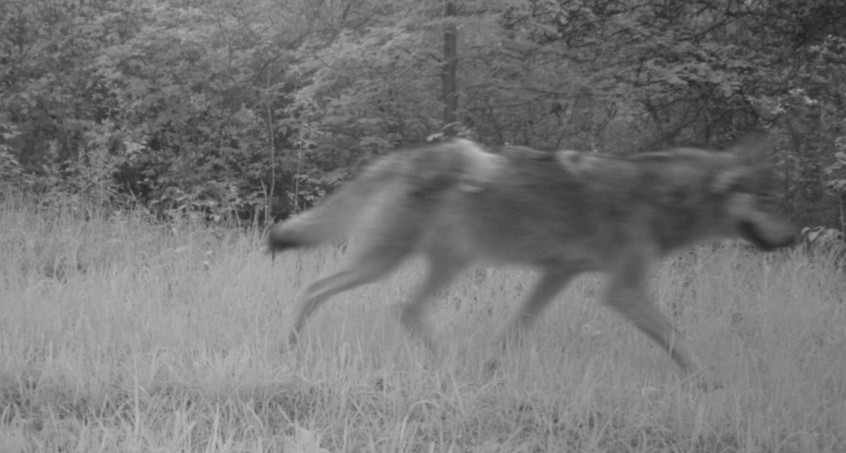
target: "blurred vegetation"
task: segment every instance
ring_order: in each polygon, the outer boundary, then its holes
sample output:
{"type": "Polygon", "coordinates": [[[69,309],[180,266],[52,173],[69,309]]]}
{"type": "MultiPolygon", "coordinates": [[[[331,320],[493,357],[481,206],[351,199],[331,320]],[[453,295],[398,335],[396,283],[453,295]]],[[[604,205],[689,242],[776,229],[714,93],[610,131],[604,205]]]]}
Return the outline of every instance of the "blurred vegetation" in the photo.
{"type": "Polygon", "coordinates": [[[559,302],[551,305],[522,344],[505,352],[499,374],[485,372],[484,361],[493,351],[493,342],[535,280],[530,269],[478,267],[461,278],[432,305],[431,324],[437,335],[436,355],[406,334],[394,317],[405,293],[425,276],[420,263],[411,263],[381,282],[351,292],[325,308],[306,327],[301,347],[281,353],[297,294],[304,285],[343,263],[344,254],[332,247],[277,257],[272,267],[260,248],[261,230],[240,231],[188,220],[152,225],[139,210],[89,215],[72,209],[5,203],[0,207],[0,453],[96,453],[155,452],[262,453],[277,452],[439,452],[732,453],[736,452],[839,453],[846,451],[846,328],[846,280],[832,255],[813,255],[794,248],[763,255],[732,243],[696,249],[657,265],[650,286],[663,309],[690,340],[707,373],[725,385],[719,391],[703,392],[684,384],[667,354],[595,300],[602,283],[593,275],[575,280],[559,302]]]}
{"type": "Polygon", "coordinates": [[[673,145],[726,146],[750,130],[768,130],[778,141],[773,157],[783,170],[785,205],[799,224],[843,227],[846,147],[846,4],[838,0],[494,0],[252,0],[4,0],[0,5],[0,191],[29,193],[42,204],[92,203],[98,206],[143,208],[165,219],[184,213],[215,221],[233,217],[263,220],[295,212],[313,203],[374,155],[438,134],[458,132],[492,145],[510,143],[547,149],[566,148],[624,154],[673,145]],[[454,36],[457,47],[444,46],[454,36]]]}

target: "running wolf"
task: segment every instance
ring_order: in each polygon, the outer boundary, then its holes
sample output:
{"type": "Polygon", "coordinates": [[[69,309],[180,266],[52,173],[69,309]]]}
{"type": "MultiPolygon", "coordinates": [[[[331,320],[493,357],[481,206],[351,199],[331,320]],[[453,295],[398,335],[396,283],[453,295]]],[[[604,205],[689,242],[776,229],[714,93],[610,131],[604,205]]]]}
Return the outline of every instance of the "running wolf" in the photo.
{"type": "Polygon", "coordinates": [[[502,348],[521,333],[577,274],[602,271],[607,277],[603,301],[666,350],[683,371],[695,374],[699,371],[686,343],[651,300],[646,286],[652,264],[662,257],[697,243],[718,238],[742,237],[766,251],[793,243],[795,235],[792,226],[777,212],[774,194],[779,187],[771,168],[765,164],[768,145],[764,140],[746,141],[725,152],[686,148],[636,154],[623,157],[571,151],[543,152],[523,147],[506,146],[495,154],[468,140],[459,139],[395,152],[375,161],[362,174],[312,209],[273,227],[268,236],[269,252],[344,240],[351,233],[362,240],[360,254],[343,270],[308,285],[297,306],[289,343],[294,344],[307,318],[329,298],[347,290],[381,279],[410,256],[421,255],[427,264],[427,276],[401,309],[400,322],[432,347],[430,334],[422,317],[426,305],[475,259],[530,266],[539,272],[539,280],[501,336],[502,348]]]}

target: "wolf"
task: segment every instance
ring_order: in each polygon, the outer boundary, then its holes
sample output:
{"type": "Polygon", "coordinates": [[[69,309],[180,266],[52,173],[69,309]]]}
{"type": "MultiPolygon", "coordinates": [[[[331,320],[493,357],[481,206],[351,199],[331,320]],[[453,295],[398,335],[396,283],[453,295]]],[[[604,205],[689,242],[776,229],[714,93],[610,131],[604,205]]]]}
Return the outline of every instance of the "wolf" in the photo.
{"type": "MultiPolygon", "coordinates": [[[[535,286],[500,336],[502,350],[522,334],[574,277],[589,271],[607,275],[602,301],[663,348],[685,373],[695,375],[700,371],[685,339],[659,310],[646,289],[651,267],[662,258],[704,241],[741,236],[765,251],[789,245],[797,238],[793,227],[777,209],[778,178],[767,163],[768,141],[749,139],[725,151],[683,148],[618,156],[572,151],[545,152],[518,146],[506,146],[493,153],[469,139],[454,140],[408,148],[383,156],[317,206],[272,227],[266,239],[271,253],[345,240],[351,234],[360,239],[360,251],[343,270],[307,285],[297,305],[288,345],[294,345],[308,317],[334,295],[383,278],[411,256],[422,256],[427,267],[424,281],[401,306],[400,322],[432,348],[432,336],[424,319],[425,306],[465,268],[477,260],[533,267],[539,275],[535,286]]],[[[496,353],[487,364],[496,366],[496,353]]]]}

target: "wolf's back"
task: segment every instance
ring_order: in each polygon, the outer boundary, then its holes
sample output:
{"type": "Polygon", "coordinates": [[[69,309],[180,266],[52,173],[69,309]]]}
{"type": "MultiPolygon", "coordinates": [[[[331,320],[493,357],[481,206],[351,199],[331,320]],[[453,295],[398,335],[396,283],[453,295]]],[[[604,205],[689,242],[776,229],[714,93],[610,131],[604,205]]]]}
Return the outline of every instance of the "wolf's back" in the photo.
{"type": "Polygon", "coordinates": [[[484,184],[500,166],[502,157],[484,151],[480,146],[469,140],[458,139],[447,142],[406,149],[392,153],[377,160],[366,168],[360,175],[329,196],[315,207],[291,218],[273,228],[268,237],[268,245],[271,252],[344,240],[359,224],[363,216],[373,209],[390,209],[392,203],[412,203],[411,197],[435,197],[447,190],[459,187],[471,190],[484,184]]]}

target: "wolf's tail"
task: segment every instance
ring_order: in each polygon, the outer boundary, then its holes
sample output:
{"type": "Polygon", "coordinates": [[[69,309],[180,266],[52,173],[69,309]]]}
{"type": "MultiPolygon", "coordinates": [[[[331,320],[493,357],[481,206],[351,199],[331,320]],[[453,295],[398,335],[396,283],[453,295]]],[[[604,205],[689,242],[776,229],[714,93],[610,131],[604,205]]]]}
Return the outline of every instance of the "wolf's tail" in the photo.
{"type": "Polygon", "coordinates": [[[374,196],[381,186],[388,182],[396,172],[398,162],[394,159],[386,159],[377,161],[360,175],[323,200],[315,207],[292,217],[272,228],[268,236],[268,249],[273,254],[287,249],[317,245],[324,243],[342,240],[349,234],[360,219],[370,199],[374,196]]]}
{"type": "Polygon", "coordinates": [[[367,213],[380,207],[387,208],[393,203],[402,203],[404,197],[432,197],[459,184],[479,185],[486,179],[495,166],[492,160],[498,157],[486,152],[473,142],[459,139],[444,143],[425,146],[393,153],[378,160],[365,169],[361,175],[346,184],[315,207],[297,215],[272,228],[268,236],[268,249],[272,254],[289,249],[342,241],[353,231],[367,213]]]}

